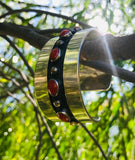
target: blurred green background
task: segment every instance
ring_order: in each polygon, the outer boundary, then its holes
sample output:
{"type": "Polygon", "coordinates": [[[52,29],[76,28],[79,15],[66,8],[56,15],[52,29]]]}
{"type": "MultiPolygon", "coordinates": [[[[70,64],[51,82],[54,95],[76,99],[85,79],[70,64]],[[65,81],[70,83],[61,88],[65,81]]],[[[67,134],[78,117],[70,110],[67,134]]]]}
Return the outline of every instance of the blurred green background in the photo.
{"type": "MultiPolygon", "coordinates": [[[[135,160],[135,88],[133,84],[120,79],[113,77],[109,91],[102,91],[98,92],[94,101],[90,103],[90,94],[85,95],[88,110],[90,109],[89,105],[94,106],[95,111],[99,111],[102,120],[98,123],[86,124],[87,127],[97,140],[108,158],[112,160],[135,160]]],[[[35,0],[11,0],[0,0],[5,6],[0,3],[0,15],[1,15],[15,9],[30,8],[48,11],[65,15],[70,16],[97,28],[103,33],[109,32],[115,35],[126,35],[134,33],[135,27],[135,0],[120,0],[116,1],[112,0],[67,0],[61,1],[49,0],[43,1],[35,0]]],[[[24,93],[13,84],[13,82],[0,75],[0,160],[32,160],[36,158],[37,149],[39,144],[39,134],[38,125],[33,106],[24,93]],[[9,96],[8,92],[12,92],[14,96],[9,96]]],[[[48,120],[47,121],[52,131],[54,139],[61,155],[66,160],[102,160],[103,156],[94,142],[88,135],[81,126],[72,126],[67,123],[55,123],[48,120]]],[[[39,29],[62,28],[66,27],[67,28],[74,27],[75,23],[61,18],[48,15],[31,12],[22,12],[18,14],[12,14],[0,19],[0,22],[10,22],[22,25],[31,25],[39,29]],[[25,19],[21,19],[19,16],[23,17],[25,19]]],[[[29,79],[30,87],[34,95],[34,88],[33,79],[24,63],[18,54],[4,39],[0,37],[0,59],[21,70],[29,79]]],[[[57,155],[51,141],[41,120],[40,120],[42,135],[42,145],[39,154],[39,160],[58,160],[57,155]]],[[[11,37],[12,40],[23,54],[30,65],[34,70],[39,51],[22,40],[11,37]]],[[[4,74],[11,78],[15,79],[20,82],[22,77],[14,70],[0,62],[0,71],[4,72],[4,74]]],[[[116,61],[114,63],[131,71],[135,71],[135,61],[131,60],[125,61],[116,61]]],[[[22,82],[22,87],[27,94],[28,92],[28,86],[22,82]]]]}

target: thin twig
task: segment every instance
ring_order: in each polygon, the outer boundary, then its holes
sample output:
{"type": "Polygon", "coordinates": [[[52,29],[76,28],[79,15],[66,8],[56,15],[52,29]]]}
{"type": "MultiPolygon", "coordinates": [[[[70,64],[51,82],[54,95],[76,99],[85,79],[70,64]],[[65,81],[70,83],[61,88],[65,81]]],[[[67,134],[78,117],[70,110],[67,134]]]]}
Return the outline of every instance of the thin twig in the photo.
{"type": "MultiPolygon", "coordinates": [[[[0,95],[0,99],[6,98],[10,95],[6,92],[4,92],[4,93],[0,95]]],[[[20,89],[17,87],[16,87],[12,89],[11,87],[10,91],[13,95],[15,93],[20,89]]],[[[25,84],[21,84],[20,87],[22,88],[27,87],[27,86],[26,82],[25,84]]]]}
{"type": "MultiPolygon", "coordinates": [[[[38,125],[39,133],[39,144],[37,149],[36,158],[35,160],[38,160],[39,156],[39,154],[42,144],[42,134],[40,122],[38,114],[37,109],[34,109],[35,112],[38,125]]],[[[0,72],[0,73],[5,79],[10,80],[22,91],[27,98],[29,97],[27,93],[22,89],[20,84],[16,81],[11,78],[10,78],[7,76],[2,72],[0,72]]],[[[12,97],[18,102],[24,104],[24,102],[20,100],[10,92],[8,91],[7,90],[7,94],[12,97]]],[[[35,104],[32,100],[32,102],[34,105],[35,107],[35,104]]]]}
{"type": "MultiPolygon", "coordinates": [[[[39,112],[37,105],[36,107],[34,103],[33,107],[34,105],[34,110],[35,112],[38,125],[39,135],[39,143],[37,149],[36,156],[35,160],[38,160],[39,159],[39,155],[42,144],[42,135],[43,137],[42,133],[41,126],[39,118],[40,114],[39,115],[40,110],[39,112]]],[[[34,98],[29,86],[29,84],[27,87],[31,97],[32,97],[32,99],[34,98]]],[[[32,102],[33,102],[34,101],[32,101],[32,102]]]]}
{"type": "Polygon", "coordinates": [[[36,9],[24,9],[26,8],[23,9],[13,10],[6,13],[0,16],[0,19],[3,18],[7,17],[6,16],[18,13],[25,12],[36,12],[36,13],[49,15],[60,18],[72,21],[72,22],[77,23],[83,27],[86,28],[90,28],[91,26],[78,20],[74,19],[74,18],[59,14],[47,11],[40,10],[36,9]]]}
{"type": "Polygon", "coordinates": [[[35,160],[38,160],[39,159],[39,155],[42,144],[42,133],[41,126],[38,114],[37,110],[35,110],[36,117],[38,125],[39,135],[39,144],[37,148],[36,156],[35,160]]]}
{"type": "Polygon", "coordinates": [[[43,122],[43,123],[45,126],[47,130],[47,132],[52,142],[53,146],[54,147],[59,159],[60,160],[62,160],[62,158],[59,152],[55,142],[53,138],[53,135],[49,126],[46,120],[42,115],[37,106],[34,100],[30,95],[26,94],[26,96],[30,101],[33,105],[35,109],[35,111],[36,109],[39,115],[40,115],[41,119],[43,122]]]}
{"type": "Polygon", "coordinates": [[[102,71],[111,75],[113,75],[125,80],[129,82],[135,83],[135,72],[132,72],[119,67],[114,65],[107,62],[99,61],[82,61],[81,59],[80,63],[86,66],[87,66],[100,70],[98,71],[102,71]]]}
{"type": "MultiPolygon", "coordinates": [[[[38,111],[39,116],[40,114],[41,119],[43,122],[43,123],[45,126],[47,130],[47,132],[52,142],[53,146],[54,147],[59,159],[60,160],[62,160],[62,158],[59,152],[55,142],[53,138],[53,135],[49,126],[47,122],[43,116],[42,115],[38,108],[34,99],[22,89],[20,88],[25,95],[30,101],[33,105],[34,107],[34,111],[35,109],[37,113],[38,111]]],[[[15,84],[19,87],[17,82],[14,81],[15,84]]]]}
{"type": "Polygon", "coordinates": [[[79,122],[80,124],[85,130],[93,140],[97,146],[100,150],[105,160],[109,160],[108,159],[105,154],[103,150],[95,138],[92,134],[83,123],[79,122]]]}
{"type": "Polygon", "coordinates": [[[41,119],[47,130],[47,132],[52,142],[53,146],[54,147],[59,159],[60,160],[62,160],[62,158],[59,152],[55,142],[53,138],[53,135],[49,126],[46,120],[42,115],[37,106],[35,101],[34,101],[32,93],[30,89],[29,87],[29,89],[30,95],[26,94],[26,96],[30,101],[33,105],[34,107],[34,111],[35,109],[37,113],[38,111],[38,113],[41,118],[41,119]]]}
{"type": "Polygon", "coordinates": [[[11,69],[19,73],[25,82],[28,83],[28,79],[26,75],[21,71],[18,69],[14,67],[10,64],[4,61],[3,62],[0,58],[0,62],[7,66],[11,69]]]}
{"type": "Polygon", "coordinates": [[[12,11],[12,8],[11,8],[7,5],[4,3],[0,1],[0,5],[9,11],[12,11]]]}
{"type": "Polygon", "coordinates": [[[45,118],[40,114],[40,116],[45,126],[46,126],[47,132],[50,137],[53,144],[53,148],[54,147],[59,159],[59,160],[63,160],[59,152],[57,147],[53,138],[53,135],[47,122],[45,118]]]}
{"type": "Polygon", "coordinates": [[[22,89],[20,84],[15,80],[11,78],[10,78],[3,73],[1,73],[5,79],[10,80],[19,88],[30,101],[34,107],[34,111],[35,109],[36,111],[39,115],[40,116],[42,121],[43,121],[43,123],[45,126],[47,130],[47,132],[52,142],[53,146],[54,147],[59,159],[60,160],[62,160],[62,158],[59,152],[55,142],[53,138],[53,135],[49,126],[47,122],[43,116],[42,115],[38,108],[38,107],[34,99],[22,89]]]}
{"type": "Polygon", "coordinates": [[[26,65],[32,76],[33,78],[34,76],[34,72],[30,65],[29,65],[27,61],[21,52],[10,39],[6,36],[1,36],[8,41],[12,48],[14,48],[19,55],[22,59],[25,65],[26,65]]]}
{"type": "Polygon", "coordinates": [[[123,152],[124,154],[123,153],[125,160],[128,160],[126,148],[124,138],[123,134],[121,132],[122,136],[121,142],[123,147],[123,152]]]}
{"type": "MultiPolygon", "coordinates": [[[[0,5],[5,8],[9,11],[13,11],[13,9],[6,4],[0,1],[0,5]]],[[[17,17],[23,21],[21,22],[25,22],[26,21],[22,16],[18,15],[17,17]]],[[[33,28],[33,27],[29,22],[28,24],[29,26],[33,28]]]]}
{"type": "Polygon", "coordinates": [[[21,4],[29,5],[29,6],[34,7],[38,7],[42,8],[40,7],[45,8],[55,8],[53,9],[57,8],[56,9],[61,7],[64,8],[72,6],[70,5],[61,5],[60,7],[52,6],[53,5],[50,6],[46,5],[42,5],[30,3],[22,2],[19,1],[18,3],[21,4]]]}
{"type": "Polygon", "coordinates": [[[19,99],[13,94],[11,92],[7,91],[7,94],[13,98],[19,103],[24,104],[24,101],[23,101],[19,99]]]}

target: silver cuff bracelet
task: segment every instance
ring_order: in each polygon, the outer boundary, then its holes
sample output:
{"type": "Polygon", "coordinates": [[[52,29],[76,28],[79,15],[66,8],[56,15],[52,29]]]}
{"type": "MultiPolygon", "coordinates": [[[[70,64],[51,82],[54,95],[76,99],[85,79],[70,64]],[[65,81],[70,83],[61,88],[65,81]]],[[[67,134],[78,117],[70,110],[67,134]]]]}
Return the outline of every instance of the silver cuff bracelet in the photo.
{"type": "Polygon", "coordinates": [[[81,55],[81,48],[85,40],[91,40],[95,39],[95,33],[99,32],[94,28],[87,29],[85,30],[81,30],[77,27],[72,30],[63,30],[60,35],[60,36],[49,40],[45,45],[39,55],[36,66],[35,73],[35,81],[34,79],[35,86],[35,90],[36,96],[38,103],[46,117],[51,120],[57,122],[62,121],[66,122],[70,122],[71,124],[78,123],[78,121],[83,122],[92,122],[90,121],[99,122],[100,118],[91,116],[91,113],[88,113],[84,104],[82,93],[83,91],[104,90],[108,89],[111,80],[111,76],[105,73],[90,67],[86,66],[82,64],[80,59],[81,55]],[[106,80],[99,81],[101,76],[106,78],[106,80]],[[90,83],[87,86],[87,80],[90,83]],[[95,80],[93,82],[93,76],[95,80]]]}

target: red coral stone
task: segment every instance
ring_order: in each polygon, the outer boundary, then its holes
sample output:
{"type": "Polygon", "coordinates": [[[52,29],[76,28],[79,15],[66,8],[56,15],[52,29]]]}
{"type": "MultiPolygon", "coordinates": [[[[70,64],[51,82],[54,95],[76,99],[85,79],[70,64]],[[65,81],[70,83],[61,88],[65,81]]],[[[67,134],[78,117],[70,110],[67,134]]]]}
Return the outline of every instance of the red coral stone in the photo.
{"type": "Polygon", "coordinates": [[[57,48],[56,48],[52,50],[50,56],[51,60],[53,61],[57,60],[60,56],[60,50],[57,48]]]}
{"type": "Polygon", "coordinates": [[[59,112],[58,114],[57,114],[59,119],[64,122],[69,122],[70,121],[66,113],[59,112]]]}
{"type": "Polygon", "coordinates": [[[50,81],[49,79],[48,86],[48,90],[50,94],[50,95],[55,96],[57,96],[58,92],[58,82],[55,80],[51,79],[50,81]]]}
{"type": "Polygon", "coordinates": [[[68,30],[63,30],[60,34],[61,37],[68,37],[73,34],[72,33],[72,32],[68,30]]]}

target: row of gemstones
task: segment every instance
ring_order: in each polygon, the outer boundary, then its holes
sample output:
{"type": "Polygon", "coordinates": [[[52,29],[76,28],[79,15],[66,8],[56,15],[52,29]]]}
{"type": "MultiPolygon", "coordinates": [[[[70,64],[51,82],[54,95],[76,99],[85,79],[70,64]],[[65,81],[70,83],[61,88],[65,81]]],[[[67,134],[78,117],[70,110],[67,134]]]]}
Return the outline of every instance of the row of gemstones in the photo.
{"type": "MultiPolygon", "coordinates": [[[[48,82],[48,91],[50,95],[54,97],[58,95],[59,89],[59,83],[54,79],[50,79],[48,82]]],[[[50,56],[50,58],[51,62],[54,62],[58,60],[61,56],[61,50],[59,48],[55,48],[51,51],[50,56]]],[[[60,38],[70,38],[68,37],[72,36],[72,34],[80,30],[80,28],[79,27],[75,27],[73,31],[72,32],[69,30],[63,30],[60,34],[60,38]]],[[[71,119],[70,118],[66,112],[64,111],[60,112],[58,112],[57,115],[60,120],[66,122],[70,122],[71,119]]],[[[56,74],[58,70],[58,68],[53,66],[51,69],[51,74],[56,74]]],[[[53,101],[53,105],[56,107],[60,107],[60,105],[61,105],[59,100],[58,100],[54,102],[53,101]]],[[[60,40],[58,41],[59,45],[61,45],[65,42],[61,40],[60,40]]]]}

